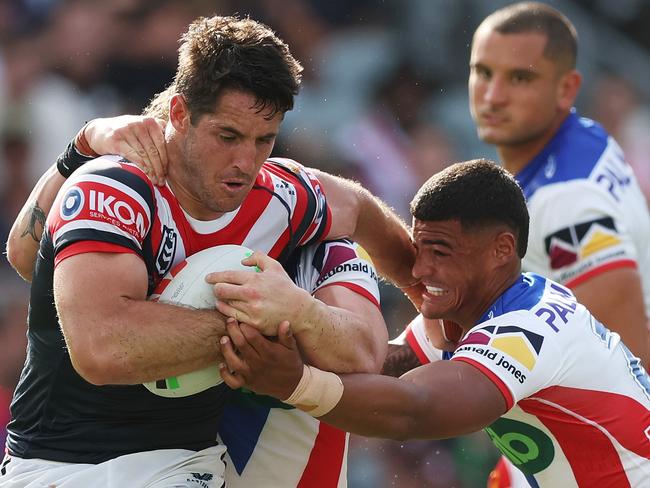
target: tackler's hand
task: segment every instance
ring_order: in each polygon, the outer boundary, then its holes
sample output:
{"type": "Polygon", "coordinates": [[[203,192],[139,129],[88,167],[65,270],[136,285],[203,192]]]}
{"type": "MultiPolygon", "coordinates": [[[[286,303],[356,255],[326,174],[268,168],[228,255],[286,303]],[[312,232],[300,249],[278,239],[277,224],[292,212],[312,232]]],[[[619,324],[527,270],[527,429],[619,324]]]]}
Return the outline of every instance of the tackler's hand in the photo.
{"type": "Polygon", "coordinates": [[[125,115],[111,118],[100,118],[90,121],[84,129],[85,137],[91,149],[100,155],[111,154],[117,154],[122,156],[138,165],[151,179],[156,185],[164,185],[168,162],[164,137],[165,121],[147,116],[125,115]]]}
{"type": "Polygon", "coordinates": [[[228,319],[227,324],[228,336],[223,336],[220,341],[221,351],[226,363],[221,365],[220,372],[223,379],[231,388],[245,387],[258,393],[273,396],[280,399],[287,399],[295,389],[302,376],[303,370],[303,363],[297,348],[296,342],[291,332],[289,323],[285,321],[278,326],[278,341],[270,340],[259,333],[256,329],[246,324],[240,324],[233,319],[228,319]]]}

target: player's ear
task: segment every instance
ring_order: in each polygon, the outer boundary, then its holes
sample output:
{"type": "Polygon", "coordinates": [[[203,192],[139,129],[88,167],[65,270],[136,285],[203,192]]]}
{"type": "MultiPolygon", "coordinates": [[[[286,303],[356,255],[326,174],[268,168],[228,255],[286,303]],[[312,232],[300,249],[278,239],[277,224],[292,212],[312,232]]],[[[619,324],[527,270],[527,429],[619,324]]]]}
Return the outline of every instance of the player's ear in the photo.
{"type": "Polygon", "coordinates": [[[512,231],[501,231],[495,236],[494,245],[494,253],[497,263],[504,264],[511,261],[515,257],[517,257],[517,240],[512,231]]]}
{"type": "Polygon", "coordinates": [[[558,85],[558,107],[563,111],[570,110],[573,106],[582,82],[582,75],[576,70],[574,69],[569,71],[562,76],[558,85]]]}
{"type": "Polygon", "coordinates": [[[169,121],[177,131],[183,132],[187,130],[191,122],[190,117],[190,112],[186,102],[181,94],[175,94],[170,98],[169,117],[169,121]]]}

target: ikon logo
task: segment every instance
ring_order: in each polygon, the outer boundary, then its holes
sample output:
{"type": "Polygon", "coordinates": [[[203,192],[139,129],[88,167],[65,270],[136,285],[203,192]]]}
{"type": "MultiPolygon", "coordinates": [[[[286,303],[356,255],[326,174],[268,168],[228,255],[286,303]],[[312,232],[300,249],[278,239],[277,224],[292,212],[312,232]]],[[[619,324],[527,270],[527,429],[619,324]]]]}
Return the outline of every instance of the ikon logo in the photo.
{"type": "Polygon", "coordinates": [[[144,236],[146,232],[145,220],[143,214],[139,212],[136,213],[129,204],[110,195],[107,196],[104,192],[94,190],[90,190],[89,195],[89,209],[103,214],[118,220],[123,224],[128,226],[135,225],[140,236],[144,236]]]}

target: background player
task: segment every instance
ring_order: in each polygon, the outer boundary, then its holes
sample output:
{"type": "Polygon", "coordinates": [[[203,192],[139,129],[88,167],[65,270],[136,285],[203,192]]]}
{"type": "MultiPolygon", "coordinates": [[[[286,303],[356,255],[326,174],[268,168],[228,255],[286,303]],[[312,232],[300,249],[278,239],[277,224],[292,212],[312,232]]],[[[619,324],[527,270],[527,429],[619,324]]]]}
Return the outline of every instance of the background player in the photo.
{"type": "Polygon", "coordinates": [[[597,122],[579,117],[572,107],[581,84],[581,75],[576,71],[577,37],[575,28],[565,16],[548,5],[534,2],[512,4],[491,14],[477,28],[472,42],[469,84],[470,108],[480,139],[495,146],[505,168],[516,176],[527,199],[531,217],[530,248],[523,262],[524,269],[542,274],[568,286],[598,319],[620,335],[633,352],[646,364],[650,359],[648,347],[647,315],[650,311],[650,219],[646,202],[631,168],[625,161],[620,147],[597,122]]]}
{"type": "Polygon", "coordinates": [[[252,327],[228,323],[229,338],[221,338],[227,366],[221,370],[226,382],[285,399],[324,421],[359,434],[400,439],[450,437],[486,428],[496,446],[523,470],[533,486],[643,486],[650,481],[650,447],[641,427],[650,423],[650,377],[618,337],[593,318],[566,287],[536,274],[520,272],[528,235],[528,215],[522,190],[507,172],[490,161],[480,160],[456,164],[434,176],[419,190],[412,203],[414,241],[418,251],[412,274],[422,279],[427,290],[421,310],[426,319],[449,319],[460,325],[466,335],[449,361],[438,361],[416,368],[399,379],[375,375],[334,375],[302,364],[286,321],[280,328],[280,343],[269,342],[252,327]]]}

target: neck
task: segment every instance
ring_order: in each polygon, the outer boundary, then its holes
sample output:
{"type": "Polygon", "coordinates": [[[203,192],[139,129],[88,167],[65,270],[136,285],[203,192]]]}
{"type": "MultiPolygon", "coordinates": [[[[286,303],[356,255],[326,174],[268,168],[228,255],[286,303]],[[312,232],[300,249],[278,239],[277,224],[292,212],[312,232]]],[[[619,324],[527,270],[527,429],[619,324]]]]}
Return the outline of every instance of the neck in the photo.
{"type": "Polygon", "coordinates": [[[494,290],[488,294],[483,299],[478,301],[466,318],[457,322],[463,330],[464,336],[469,330],[475,326],[480,319],[488,310],[493,303],[509,288],[518,280],[521,273],[521,269],[519,266],[506,272],[496,276],[487,282],[483,283],[484,290],[494,290]]]}
{"type": "Polygon", "coordinates": [[[521,143],[509,145],[501,145],[497,146],[497,152],[502,163],[505,169],[512,174],[515,175],[522,171],[532,159],[538,155],[555,135],[568,115],[568,111],[559,115],[550,127],[542,135],[521,143]]]}

